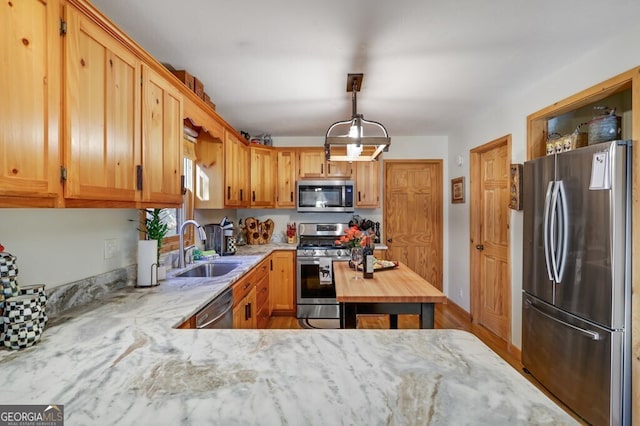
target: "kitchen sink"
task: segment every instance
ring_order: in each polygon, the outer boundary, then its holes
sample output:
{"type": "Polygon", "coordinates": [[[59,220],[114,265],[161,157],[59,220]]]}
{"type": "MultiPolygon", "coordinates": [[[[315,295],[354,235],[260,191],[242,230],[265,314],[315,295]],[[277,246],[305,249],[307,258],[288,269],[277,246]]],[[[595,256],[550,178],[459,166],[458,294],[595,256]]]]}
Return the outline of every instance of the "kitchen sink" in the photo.
{"type": "Polygon", "coordinates": [[[215,262],[213,263],[206,263],[199,265],[196,267],[177,274],[176,273],[176,277],[216,277],[225,275],[231,272],[237,268],[242,263],[228,262],[215,262]]]}

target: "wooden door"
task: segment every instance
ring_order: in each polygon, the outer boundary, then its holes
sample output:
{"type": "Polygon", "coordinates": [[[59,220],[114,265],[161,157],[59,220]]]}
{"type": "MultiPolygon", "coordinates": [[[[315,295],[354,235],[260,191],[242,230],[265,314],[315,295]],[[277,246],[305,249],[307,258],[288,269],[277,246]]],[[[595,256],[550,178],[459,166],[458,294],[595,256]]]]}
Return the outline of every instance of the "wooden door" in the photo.
{"type": "Polygon", "coordinates": [[[142,66],[143,81],[142,136],[143,201],[176,204],[182,204],[183,146],[183,117],[182,94],[172,84],[146,65],[142,66]]]}
{"type": "Polygon", "coordinates": [[[356,195],[355,206],[358,208],[378,208],[380,205],[380,161],[360,161],[354,163],[355,171],[356,195]]]}
{"type": "Polygon", "coordinates": [[[473,323],[483,326],[506,341],[510,341],[511,305],[510,265],[509,256],[509,180],[510,136],[505,136],[471,151],[471,262],[471,313],[473,323]]]}
{"type": "Polygon", "coordinates": [[[250,149],[251,161],[250,174],[251,172],[251,196],[250,203],[251,207],[263,207],[261,208],[275,207],[275,192],[277,172],[276,171],[275,152],[273,148],[255,145],[251,145],[250,149]]]}
{"type": "Polygon", "coordinates": [[[298,178],[321,178],[325,177],[325,153],[323,148],[301,148],[299,152],[298,161],[298,167],[299,169],[298,178]]]}
{"type": "Polygon", "coordinates": [[[34,202],[51,207],[55,205],[60,186],[59,172],[59,137],[61,70],[61,41],[58,33],[59,23],[59,5],[57,1],[24,0],[3,3],[0,7],[0,50],[2,54],[2,77],[0,81],[0,195],[35,197],[34,202]]]}
{"type": "Polygon", "coordinates": [[[293,149],[277,149],[277,172],[276,207],[281,208],[296,208],[296,187],[297,165],[297,151],[293,149]]]}
{"type": "Polygon", "coordinates": [[[443,233],[442,160],[385,160],[384,165],[385,174],[384,181],[384,235],[388,248],[388,259],[402,261],[437,288],[442,290],[443,263],[443,233]]]}
{"type": "Polygon", "coordinates": [[[140,162],[140,61],[129,51],[98,26],[75,9],[67,6],[66,10],[67,24],[65,70],[65,103],[67,110],[67,123],[65,145],[65,165],[67,169],[67,179],[64,193],[66,198],[98,200],[135,201],[139,198],[136,169],[140,162]]]}
{"type": "Polygon", "coordinates": [[[276,314],[294,314],[296,310],[295,300],[295,251],[274,251],[271,256],[270,285],[270,297],[271,311],[276,314]]]}

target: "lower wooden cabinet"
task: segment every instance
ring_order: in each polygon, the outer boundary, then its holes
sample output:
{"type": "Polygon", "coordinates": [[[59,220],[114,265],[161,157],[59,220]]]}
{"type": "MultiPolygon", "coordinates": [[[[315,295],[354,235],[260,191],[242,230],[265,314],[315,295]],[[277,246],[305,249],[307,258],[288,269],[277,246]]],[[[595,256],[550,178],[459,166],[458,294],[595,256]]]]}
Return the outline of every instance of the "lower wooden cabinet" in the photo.
{"type": "Polygon", "coordinates": [[[270,316],[269,301],[269,270],[270,260],[268,257],[246,274],[238,281],[233,286],[233,296],[234,300],[233,317],[233,329],[264,328],[267,326],[270,316]]]}
{"type": "Polygon", "coordinates": [[[256,290],[255,286],[252,286],[246,296],[239,300],[233,309],[233,329],[251,329],[256,328],[256,311],[255,313],[256,305],[256,290]]]}
{"type": "Polygon", "coordinates": [[[274,251],[271,256],[269,292],[270,296],[270,306],[273,315],[288,315],[295,314],[296,310],[295,271],[295,251],[286,250],[274,251]]]}

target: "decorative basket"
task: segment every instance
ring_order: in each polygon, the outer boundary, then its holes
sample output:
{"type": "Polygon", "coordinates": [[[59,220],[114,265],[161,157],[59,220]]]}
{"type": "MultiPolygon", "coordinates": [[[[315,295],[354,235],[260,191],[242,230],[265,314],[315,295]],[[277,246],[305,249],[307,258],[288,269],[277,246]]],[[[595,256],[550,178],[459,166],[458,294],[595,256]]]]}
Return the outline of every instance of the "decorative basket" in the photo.
{"type": "Polygon", "coordinates": [[[607,107],[594,107],[595,111],[601,113],[588,122],[588,145],[615,140],[621,138],[621,117],[615,115],[615,108],[611,109],[607,107]]]}

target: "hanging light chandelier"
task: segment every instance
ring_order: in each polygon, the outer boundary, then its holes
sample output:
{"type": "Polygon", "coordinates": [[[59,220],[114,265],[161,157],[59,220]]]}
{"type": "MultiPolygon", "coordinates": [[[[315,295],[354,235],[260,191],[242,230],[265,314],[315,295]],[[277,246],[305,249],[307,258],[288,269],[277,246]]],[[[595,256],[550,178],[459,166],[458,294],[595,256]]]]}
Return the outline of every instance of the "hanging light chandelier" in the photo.
{"type": "Polygon", "coordinates": [[[361,87],[364,74],[348,74],[347,83],[347,92],[352,92],[352,115],[351,119],[337,122],[331,125],[325,135],[325,155],[327,160],[334,161],[374,161],[383,152],[387,152],[390,144],[390,138],[386,129],[381,123],[364,119],[362,114],[357,114],[357,93],[361,87]]]}

